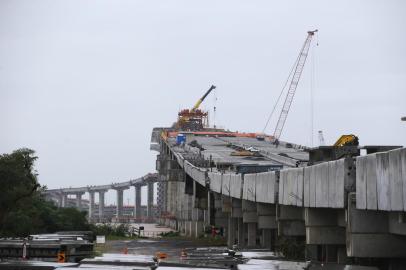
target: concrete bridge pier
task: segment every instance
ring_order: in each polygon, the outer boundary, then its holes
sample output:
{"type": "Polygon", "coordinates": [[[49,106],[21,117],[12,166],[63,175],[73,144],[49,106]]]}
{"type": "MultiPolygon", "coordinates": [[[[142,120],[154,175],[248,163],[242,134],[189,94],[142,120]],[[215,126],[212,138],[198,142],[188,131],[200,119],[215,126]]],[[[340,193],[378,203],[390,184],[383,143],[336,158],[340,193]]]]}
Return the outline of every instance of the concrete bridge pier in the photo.
{"type": "MultiPolygon", "coordinates": [[[[238,247],[242,248],[246,247],[245,230],[243,221],[242,204],[242,200],[238,199],[232,198],[231,205],[231,210],[230,219],[233,219],[229,222],[233,223],[230,228],[230,232],[234,227],[235,232],[235,236],[230,236],[230,238],[228,242],[229,247],[231,248],[233,244],[237,243],[238,247]]],[[[246,228],[246,223],[245,226],[246,228]]]]}
{"type": "Polygon", "coordinates": [[[134,186],[135,194],[135,198],[134,213],[134,217],[138,222],[141,218],[141,185],[136,185],[134,186]]]}
{"type": "MultiPolygon", "coordinates": [[[[166,189],[167,183],[168,182],[159,181],[157,184],[157,205],[158,211],[157,215],[158,217],[162,217],[162,216],[166,210],[166,195],[167,187],[166,189]]],[[[163,224],[163,223],[160,218],[159,222],[162,226],[163,224]]]]}
{"type": "Polygon", "coordinates": [[[95,206],[95,191],[89,191],[89,203],[88,216],[88,220],[91,222],[93,219],[94,212],[95,206]]]}
{"type": "Polygon", "coordinates": [[[309,259],[327,262],[334,262],[345,263],[347,258],[345,257],[346,251],[345,247],[346,243],[345,214],[344,209],[313,208],[305,208],[304,212],[306,231],[306,257],[309,259]]]}
{"type": "Polygon", "coordinates": [[[104,190],[100,190],[98,191],[99,195],[99,222],[103,222],[104,220],[104,214],[105,198],[105,193],[108,191],[104,190]]]}
{"type": "Polygon", "coordinates": [[[147,213],[148,221],[150,222],[152,221],[154,216],[153,211],[153,201],[154,183],[152,182],[148,182],[147,187],[147,192],[148,196],[147,201],[147,213]]]}
{"type": "Polygon", "coordinates": [[[228,220],[228,225],[227,242],[227,246],[232,249],[233,245],[237,244],[238,234],[237,236],[238,223],[238,219],[233,217],[232,216],[230,212],[228,220]]]}
{"type": "Polygon", "coordinates": [[[184,215],[183,219],[184,221],[185,235],[191,237],[193,236],[192,217],[193,207],[193,195],[187,194],[185,194],[184,205],[184,215]]]}
{"type": "Polygon", "coordinates": [[[81,210],[82,202],[82,195],[85,193],[83,192],[77,192],[76,194],[75,192],[76,200],[76,207],[80,210],[81,210]]]}
{"type": "Polygon", "coordinates": [[[294,206],[281,205],[277,205],[276,212],[276,217],[278,228],[278,245],[282,244],[287,245],[292,245],[303,244],[306,239],[306,233],[304,220],[303,213],[303,208],[294,206]]]}
{"type": "Polygon", "coordinates": [[[248,224],[247,225],[247,247],[253,248],[252,247],[257,247],[257,237],[258,219],[256,203],[251,201],[246,200],[242,200],[243,224],[244,223],[248,224]]]}
{"type": "Polygon", "coordinates": [[[205,212],[207,209],[208,204],[207,199],[207,190],[205,187],[194,181],[193,184],[192,207],[192,236],[196,238],[203,234],[205,225],[204,223],[205,221],[205,212]]]}
{"type": "Polygon", "coordinates": [[[276,209],[275,204],[257,203],[258,226],[260,238],[260,246],[263,248],[268,248],[273,250],[275,243],[275,237],[277,232],[276,213],[276,209]]]}
{"type": "Polygon", "coordinates": [[[304,219],[303,214],[303,208],[292,206],[282,205],[278,205],[277,212],[278,236],[295,237],[303,237],[306,235],[304,219]]]}
{"type": "Polygon", "coordinates": [[[212,193],[213,197],[214,205],[214,211],[213,220],[214,226],[220,230],[220,235],[222,236],[226,236],[227,234],[228,228],[228,213],[222,210],[227,208],[227,203],[224,203],[223,197],[224,196],[216,193],[212,193]]]}
{"type": "Polygon", "coordinates": [[[65,193],[61,193],[60,197],[61,199],[60,207],[64,208],[67,207],[68,203],[68,197],[66,196],[69,196],[65,193]]]}
{"type": "Polygon", "coordinates": [[[116,211],[116,215],[117,221],[120,221],[121,217],[122,219],[123,211],[123,193],[126,188],[115,188],[117,195],[116,211]]]}

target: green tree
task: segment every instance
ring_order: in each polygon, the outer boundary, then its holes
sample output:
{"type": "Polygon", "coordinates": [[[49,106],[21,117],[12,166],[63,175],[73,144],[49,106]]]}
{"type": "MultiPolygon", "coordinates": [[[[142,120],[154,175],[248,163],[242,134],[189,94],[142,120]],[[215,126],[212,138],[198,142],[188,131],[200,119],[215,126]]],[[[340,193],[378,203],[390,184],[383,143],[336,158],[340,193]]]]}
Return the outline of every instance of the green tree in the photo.
{"type": "Polygon", "coordinates": [[[45,233],[52,233],[58,231],[69,230],[89,230],[90,226],[86,219],[86,213],[73,208],[58,208],[51,202],[45,200],[41,193],[44,188],[40,186],[37,179],[37,175],[34,169],[34,163],[37,158],[34,151],[29,149],[19,149],[10,154],[6,154],[0,155],[0,236],[22,237],[30,234],[45,233]]]}
{"type": "Polygon", "coordinates": [[[33,150],[23,148],[15,151],[11,154],[4,154],[0,156],[0,230],[10,212],[14,210],[22,207],[22,203],[27,199],[32,197],[35,192],[40,188],[40,186],[37,180],[37,175],[34,171],[34,163],[37,158],[34,154],[33,150]]]}

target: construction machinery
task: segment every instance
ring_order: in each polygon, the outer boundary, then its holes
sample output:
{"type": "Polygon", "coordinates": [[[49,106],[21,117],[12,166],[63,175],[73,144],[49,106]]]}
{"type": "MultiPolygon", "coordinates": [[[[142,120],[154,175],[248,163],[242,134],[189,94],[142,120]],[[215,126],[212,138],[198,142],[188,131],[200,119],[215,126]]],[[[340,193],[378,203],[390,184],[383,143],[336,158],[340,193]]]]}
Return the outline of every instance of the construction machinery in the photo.
{"type": "MultiPolygon", "coordinates": [[[[344,135],[341,135],[334,145],[330,146],[325,146],[321,144],[316,148],[309,149],[309,163],[313,164],[326,161],[335,160],[345,157],[350,157],[359,156],[360,154],[359,140],[358,137],[352,134],[344,135]]],[[[320,130],[319,133],[320,136],[320,130]]]]}
{"type": "Polygon", "coordinates": [[[350,135],[343,135],[337,140],[333,146],[335,147],[350,146],[358,146],[359,144],[359,142],[358,137],[352,134],[348,134],[350,135]]]}
{"type": "MultiPolygon", "coordinates": [[[[275,129],[273,136],[274,143],[277,144],[280,137],[282,133],[290,108],[298,85],[300,80],[301,75],[305,65],[312,38],[318,30],[308,31],[307,34],[308,34],[298,56],[291,73],[288,77],[289,85],[286,97],[277,123],[275,129]]],[[[282,94],[284,89],[283,88],[281,94],[282,94]]]]}
{"type": "Polygon", "coordinates": [[[178,120],[176,124],[176,128],[180,130],[187,131],[193,131],[202,130],[206,126],[208,126],[208,112],[200,110],[199,108],[202,103],[205,99],[217,86],[212,85],[200,99],[196,103],[191,109],[185,109],[181,110],[178,114],[178,120]]]}

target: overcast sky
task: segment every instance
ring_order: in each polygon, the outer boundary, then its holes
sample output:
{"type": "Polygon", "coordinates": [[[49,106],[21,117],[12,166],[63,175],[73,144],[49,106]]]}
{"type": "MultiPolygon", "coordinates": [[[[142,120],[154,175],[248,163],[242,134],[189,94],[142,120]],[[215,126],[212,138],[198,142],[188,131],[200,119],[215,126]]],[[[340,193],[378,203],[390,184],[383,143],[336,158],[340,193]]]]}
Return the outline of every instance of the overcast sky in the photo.
{"type": "MultiPolygon", "coordinates": [[[[154,1],[32,1],[0,0],[0,153],[7,153],[22,147],[34,149],[39,157],[37,167],[40,182],[50,188],[103,184],[136,178],[154,170],[156,153],[149,151],[150,134],[153,127],[170,125],[175,121],[178,109],[189,107],[214,83],[217,87],[216,92],[207,98],[203,107],[210,110],[217,104],[216,124],[232,130],[261,132],[268,116],[305,39],[307,30],[319,29],[289,114],[281,139],[300,144],[311,145],[311,96],[313,96],[314,147],[318,144],[317,131],[322,129],[327,144],[332,144],[342,134],[352,133],[358,135],[362,145],[406,145],[406,122],[400,122],[400,116],[406,116],[406,1],[399,1],[154,1]],[[315,84],[310,87],[313,75],[315,84]]],[[[276,121],[274,116],[266,132],[272,134],[276,121]]],[[[125,203],[133,194],[126,192],[125,203]]]]}

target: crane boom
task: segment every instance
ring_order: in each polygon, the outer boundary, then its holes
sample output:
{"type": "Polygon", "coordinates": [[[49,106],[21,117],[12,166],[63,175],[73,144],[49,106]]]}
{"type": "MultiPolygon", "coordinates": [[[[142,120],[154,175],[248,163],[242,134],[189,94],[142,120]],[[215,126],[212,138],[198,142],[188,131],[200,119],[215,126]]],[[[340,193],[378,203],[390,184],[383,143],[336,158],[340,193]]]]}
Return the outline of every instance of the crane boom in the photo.
{"type": "Polygon", "coordinates": [[[196,103],[192,109],[191,111],[194,111],[199,108],[199,107],[204,100],[210,93],[210,92],[216,88],[216,86],[212,85],[206,92],[196,103]]]}
{"type": "Polygon", "coordinates": [[[312,38],[317,30],[309,31],[306,39],[302,47],[295,66],[294,71],[288,90],[282,109],[281,113],[278,120],[274,133],[274,140],[279,140],[289,112],[292,101],[294,96],[305,64],[310,46],[312,38]]]}

